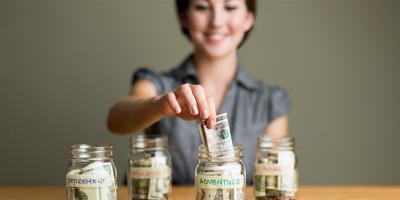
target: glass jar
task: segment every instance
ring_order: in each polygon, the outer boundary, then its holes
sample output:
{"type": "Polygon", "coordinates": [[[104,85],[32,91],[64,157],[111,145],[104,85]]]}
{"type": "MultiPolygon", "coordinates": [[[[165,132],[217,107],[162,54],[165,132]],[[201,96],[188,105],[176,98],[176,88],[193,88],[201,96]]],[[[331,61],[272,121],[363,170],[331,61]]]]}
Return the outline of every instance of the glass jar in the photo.
{"type": "Polygon", "coordinates": [[[112,145],[99,145],[77,144],[70,147],[69,165],[67,170],[66,181],[68,200],[117,200],[117,180],[116,169],[113,160],[112,145]]]}
{"type": "Polygon", "coordinates": [[[165,200],[169,199],[171,191],[171,184],[172,180],[171,171],[171,159],[168,151],[167,136],[153,135],[139,134],[131,137],[128,174],[128,189],[129,199],[132,200],[160,199],[165,200]]]}
{"type": "Polygon", "coordinates": [[[254,195],[256,200],[265,200],[269,199],[286,200],[292,200],[296,198],[296,194],[298,187],[298,182],[297,159],[295,151],[295,139],[290,137],[280,138],[273,138],[263,135],[258,137],[256,157],[254,164],[254,172],[253,176],[254,186],[254,195]]]}
{"type": "Polygon", "coordinates": [[[235,145],[233,150],[221,151],[217,153],[209,153],[207,149],[204,145],[200,145],[199,148],[198,159],[198,163],[196,167],[195,174],[196,200],[224,199],[229,200],[244,200],[245,198],[246,177],[244,164],[242,162],[242,149],[241,145],[235,145]]]}

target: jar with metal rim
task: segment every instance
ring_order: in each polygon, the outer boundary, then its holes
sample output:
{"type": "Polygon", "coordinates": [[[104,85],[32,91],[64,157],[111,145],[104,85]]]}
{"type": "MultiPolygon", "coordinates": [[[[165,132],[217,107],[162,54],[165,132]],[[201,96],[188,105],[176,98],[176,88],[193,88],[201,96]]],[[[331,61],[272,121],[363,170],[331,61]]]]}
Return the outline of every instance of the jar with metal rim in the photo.
{"type": "Polygon", "coordinates": [[[171,174],[171,158],[168,149],[167,136],[157,135],[138,134],[131,137],[130,151],[129,155],[128,184],[128,195],[130,200],[145,200],[149,199],[156,200],[166,200],[170,198],[172,177],[171,174]]]}
{"type": "Polygon", "coordinates": [[[242,149],[241,145],[235,145],[233,149],[228,149],[228,150],[209,153],[207,147],[203,145],[199,145],[198,162],[195,172],[195,177],[196,199],[199,200],[224,199],[229,200],[240,200],[245,199],[246,176],[245,169],[242,159],[242,149]]]}
{"type": "Polygon", "coordinates": [[[117,200],[117,174],[113,159],[112,145],[99,145],[77,144],[70,147],[70,151],[69,164],[66,175],[66,181],[68,200],[84,200],[88,199],[93,200],[117,200]]]}
{"type": "Polygon", "coordinates": [[[253,183],[254,181],[254,195],[256,200],[268,200],[272,199],[277,200],[295,200],[298,188],[298,181],[297,158],[295,151],[295,139],[290,137],[280,138],[272,138],[265,135],[258,136],[256,158],[254,164],[253,183]]]}

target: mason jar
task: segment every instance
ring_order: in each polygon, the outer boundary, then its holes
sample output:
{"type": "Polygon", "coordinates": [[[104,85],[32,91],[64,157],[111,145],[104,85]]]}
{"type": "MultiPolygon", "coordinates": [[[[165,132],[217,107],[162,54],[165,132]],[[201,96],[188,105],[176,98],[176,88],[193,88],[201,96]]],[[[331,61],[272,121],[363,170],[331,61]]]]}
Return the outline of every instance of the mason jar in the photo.
{"type": "Polygon", "coordinates": [[[244,165],[242,161],[242,149],[241,145],[235,145],[233,149],[230,150],[220,151],[216,153],[209,153],[207,147],[203,145],[199,145],[198,160],[195,172],[195,178],[196,200],[209,200],[213,199],[236,200],[244,200],[245,198],[246,177],[244,165]]]}
{"type": "Polygon", "coordinates": [[[139,134],[131,137],[129,158],[128,179],[127,177],[128,185],[128,195],[130,200],[145,200],[149,199],[156,200],[165,200],[169,199],[171,192],[171,184],[172,180],[171,171],[171,159],[168,150],[167,136],[155,135],[139,134]]]}
{"type": "Polygon", "coordinates": [[[69,163],[66,175],[66,183],[68,200],[82,200],[86,199],[91,200],[117,200],[117,179],[116,170],[113,160],[112,145],[99,145],[77,144],[70,146],[69,163]]]}
{"type": "Polygon", "coordinates": [[[292,200],[296,198],[296,193],[298,189],[298,180],[297,159],[295,151],[295,139],[290,137],[280,138],[273,138],[263,135],[258,137],[257,144],[257,150],[254,165],[253,181],[254,183],[254,195],[256,200],[267,200],[271,199],[284,200],[292,200]]]}

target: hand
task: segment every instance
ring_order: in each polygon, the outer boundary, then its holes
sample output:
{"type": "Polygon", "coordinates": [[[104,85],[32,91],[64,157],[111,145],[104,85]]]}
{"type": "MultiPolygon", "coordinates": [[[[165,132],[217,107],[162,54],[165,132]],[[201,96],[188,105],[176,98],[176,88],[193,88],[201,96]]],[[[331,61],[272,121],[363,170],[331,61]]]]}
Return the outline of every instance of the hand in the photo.
{"type": "Polygon", "coordinates": [[[194,85],[186,83],[178,87],[173,91],[167,93],[157,97],[155,101],[159,102],[160,108],[161,113],[168,116],[175,115],[180,118],[186,120],[193,120],[197,118],[203,119],[207,120],[207,124],[208,128],[213,128],[215,124],[216,118],[215,103],[213,98],[207,95],[204,89],[201,85],[194,85]]]}

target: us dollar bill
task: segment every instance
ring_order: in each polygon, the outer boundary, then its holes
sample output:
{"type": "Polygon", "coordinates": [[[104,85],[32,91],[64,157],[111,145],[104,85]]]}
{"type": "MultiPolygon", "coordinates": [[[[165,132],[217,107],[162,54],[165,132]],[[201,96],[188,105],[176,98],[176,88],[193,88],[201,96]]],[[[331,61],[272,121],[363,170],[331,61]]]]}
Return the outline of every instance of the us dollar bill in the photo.
{"type": "Polygon", "coordinates": [[[267,200],[271,199],[282,200],[290,200],[295,199],[295,195],[297,191],[297,172],[295,169],[295,160],[293,152],[288,151],[278,152],[270,152],[266,158],[256,158],[255,164],[254,175],[255,194],[256,200],[267,200]]]}
{"type": "Polygon", "coordinates": [[[209,129],[206,124],[205,120],[200,121],[199,126],[199,130],[200,134],[203,144],[207,147],[208,151],[214,153],[219,152],[223,152],[229,150],[233,150],[233,146],[229,124],[228,120],[227,113],[223,113],[218,115],[217,114],[215,127],[213,129],[209,129]]]}
{"type": "Polygon", "coordinates": [[[68,199],[71,200],[117,200],[117,193],[116,176],[114,172],[112,164],[109,162],[96,161],[98,162],[91,163],[84,167],[80,169],[75,169],[68,172],[66,178],[68,189],[68,199]]]}
{"type": "Polygon", "coordinates": [[[152,160],[152,169],[156,169],[154,171],[155,174],[151,177],[150,178],[149,193],[148,195],[149,199],[162,199],[166,198],[170,188],[170,173],[169,168],[167,164],[167,158],[165,157],[154,157],[156,158],[152,160]]]}
{"type": "Polygon", "coordinates": [[[148,193],[149,183],[149,179],[133,174],[134,170],[138,169],[139,168],[151,168],[152,162],[151,164],[151,159],[144,158],[142,159],[134,160],[131,168],[129,174],[128,172],[130,184],[131,196],[132,200],[135,199],[147,199],[148,193]]]}
{"type": "Polygon", "coordinates": [[[130,169],[129,178],[130,184],[130,188],[131,196],[132,200],[141,199],[141,200],[150,199],[160,200],[164,199],[168,199],[171,188],[171,170],[168,164],[167,157],[163,156],[155,156],[157,157],[152,157],[135,160],[133,161],[133,165],[130,169]]]}

